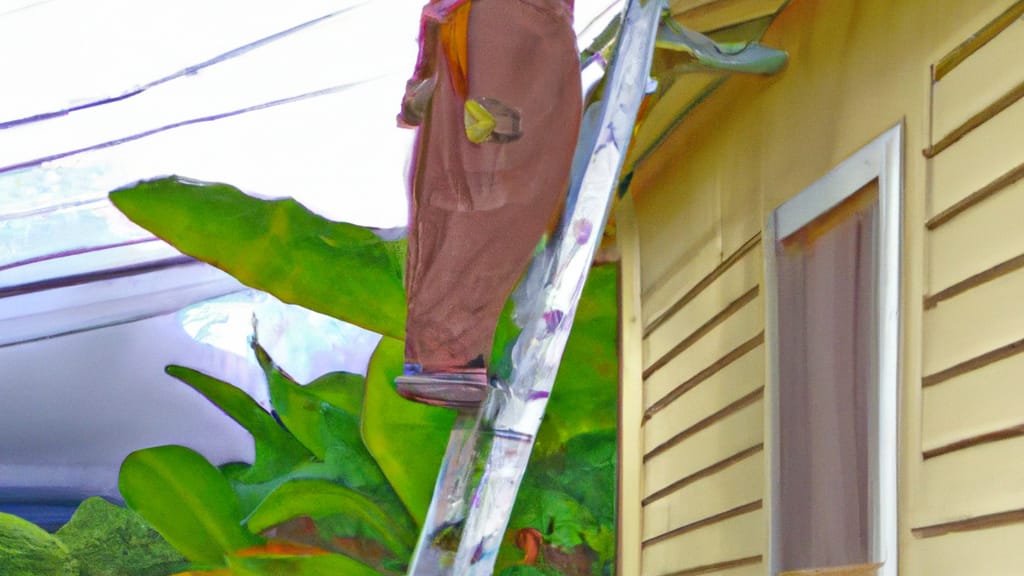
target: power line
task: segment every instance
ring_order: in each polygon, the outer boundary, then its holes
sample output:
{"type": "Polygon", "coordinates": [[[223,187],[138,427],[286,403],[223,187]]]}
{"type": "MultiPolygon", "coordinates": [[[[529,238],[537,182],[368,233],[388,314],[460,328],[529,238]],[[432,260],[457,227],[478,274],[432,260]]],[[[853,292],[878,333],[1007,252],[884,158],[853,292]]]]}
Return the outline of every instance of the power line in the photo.
{"type": "Polygon", "coordinates": [[[14,164],[0,167],[0,174],[17,170],[34,167],[49,162],[88,152],[97,151],[140,139],[170,130],[190,125],[214,121],[252,112],[319,97],[340,93],[356,86],[364,84],[376,79],[369,79],[361,81],[337,85],[318,90],[221,113],[183,120],[116,139],[107,141],[84,147],[53,154],[14,164]]]}
{"type": "MultiPolygon", "coordinates": [[[[180,78],[195,74],[204,69],[238,57],[257,49],[334,18],[366,3],[362,2],[330,13],[305,22],[220,54],[202,62],[185,68],[132,89],[115,96],[89,101],[60,110],[42,113],[7,121],[0,122],[0,130],[43,121],[66,116],[74,112],[125,100],[143,93],[150,89],[180,78]]],[[[42,0],[46,2],[54,0],[42,0]]]]}

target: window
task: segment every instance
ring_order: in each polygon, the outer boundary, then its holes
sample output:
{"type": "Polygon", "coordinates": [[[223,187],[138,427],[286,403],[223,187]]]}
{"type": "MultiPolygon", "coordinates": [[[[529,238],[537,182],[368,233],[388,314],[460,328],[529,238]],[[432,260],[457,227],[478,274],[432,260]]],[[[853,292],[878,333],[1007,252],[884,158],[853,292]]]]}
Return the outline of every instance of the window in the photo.
{"type": "Polygon", "coordinates": [[[856,574],[876,574],[870,566],[878,564],[877,574],[896,575],[897,534],[896,527],[896,416],[898,371],[900,127],[883,135],[810,187],[777,209],[769,218],[766,240],[770,370],[768,447],[770,466],[770,573],[799,574],[806,570],[844,566],[862,566],[856,574]]]}

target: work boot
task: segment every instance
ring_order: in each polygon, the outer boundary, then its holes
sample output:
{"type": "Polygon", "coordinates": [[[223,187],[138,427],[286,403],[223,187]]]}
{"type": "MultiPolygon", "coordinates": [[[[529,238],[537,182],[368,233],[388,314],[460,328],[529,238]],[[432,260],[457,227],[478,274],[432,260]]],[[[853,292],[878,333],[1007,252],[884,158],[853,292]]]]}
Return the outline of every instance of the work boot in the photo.
{"type": "Polygon", "coordinates": [[[489,389],[489,381],[485,368],[470,367],[447,371],[423,371],[414,366],[407,365],[405,374],[395,379],[397,393],[409,400],[429,405],[464,410],[475,409],[486,400],[489,389]]]}

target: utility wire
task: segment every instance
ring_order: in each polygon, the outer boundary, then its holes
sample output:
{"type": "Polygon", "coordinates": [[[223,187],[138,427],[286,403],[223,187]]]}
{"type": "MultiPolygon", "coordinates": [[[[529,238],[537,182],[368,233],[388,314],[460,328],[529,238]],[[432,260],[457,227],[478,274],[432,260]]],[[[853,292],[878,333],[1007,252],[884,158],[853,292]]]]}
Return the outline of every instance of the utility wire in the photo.
{"type": "MultiPolygon", "coordinates": [[[[88,246],[66,250],[54,253],[49,253],[29,258],[0,265],[0,272],[43,262],[79,255],[135,245],[159,241],[157,237],[149,236],[149,237],[127,240],[119,242],[88,246]]],[[[0,288],[0,298],[12,295],[1,292],[7,288],[0,288]]]]}
{"type": "Polygon", "coordinates": [[[38,1],[31,2],[9,9],[4,12],[0,12],[0,17],[6,16],[27,10],[56,1],[57,0],[36,0],[38,1]]]}
{"type": "Polygon", "coordinates": [[[200,63],[185,68],[132,89],[119,95],[86,102],[60,110],[42,113],[17,119],[0,122],[1,130],[66,116],[74,112],[121,101],[143,93],[148,90],[179,78],[195,74],[201,70],[232,59],[336,17],[366,3],[362,2],[313,19],[220,54],[200,63]]]}
{"type": "Polygon", "coordinates": [[[376,78],[356,82],[337,85],[322,89],[226,112],[184,120],[123,137],[80,148],[49,155],[10,165],[0,167],[0,174],[4,173],[38,166],[45,163],[84,153],[108,148],[140,139],[173,129],[190,125],[214,121],[239,115],[314,98],[335,94],[366,83],[376,79],[376,78]]]}
{"type": "MultiPolygon", "coordinates": [[[[16,220],[38,216],[62,210],[74,208],[78,208],[92,204],[100,204],[106,201],[107,197],[104,195],[88,198],[81,198],[66,202],[57,204],[47,205],[42,207],[14,212],[0,213],[0,222],[8,220],[16,220]]],[[[4,269],[0,266],[0,270],[4,269]]]]}

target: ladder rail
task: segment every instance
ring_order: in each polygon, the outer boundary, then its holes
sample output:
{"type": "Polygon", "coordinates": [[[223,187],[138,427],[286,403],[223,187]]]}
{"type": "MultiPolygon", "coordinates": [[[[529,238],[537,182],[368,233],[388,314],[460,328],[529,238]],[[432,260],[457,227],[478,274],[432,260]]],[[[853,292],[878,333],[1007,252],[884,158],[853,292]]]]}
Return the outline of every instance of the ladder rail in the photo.
{"type": "Polygon", "coordinates": [[[517,302],[526,312],[520,315],[523,328],[511,350],[511,371],[506,384],[499,383],[479,411],[458,413],[434,491],[432,502],[408,574],[418,576],[460,575],[486,576],[491,574],[548,401],[596,248],[602,235],[641,102],[650,85],[649,70],[664,0],[629,0],[607,77],[604,97],[600,104],[597,136],[594,142],[580,142],[593,147],[586,168],[567,205],[570,212],[564,217],[544,252],[535,258],[528,275],[541,275],[545,286],[527,302],[517,302]]]}

